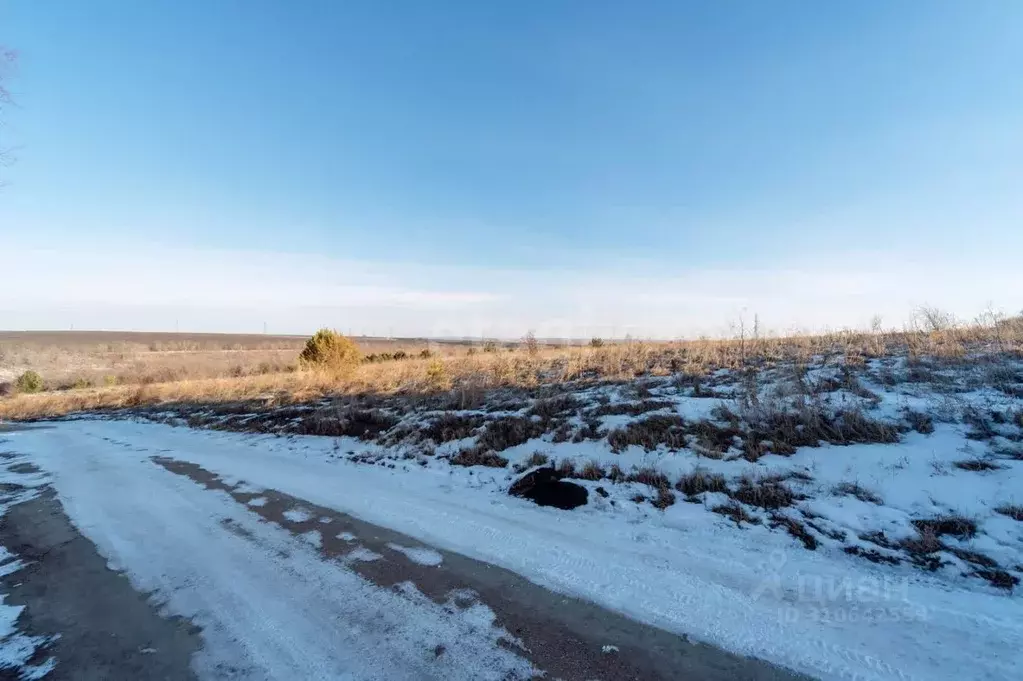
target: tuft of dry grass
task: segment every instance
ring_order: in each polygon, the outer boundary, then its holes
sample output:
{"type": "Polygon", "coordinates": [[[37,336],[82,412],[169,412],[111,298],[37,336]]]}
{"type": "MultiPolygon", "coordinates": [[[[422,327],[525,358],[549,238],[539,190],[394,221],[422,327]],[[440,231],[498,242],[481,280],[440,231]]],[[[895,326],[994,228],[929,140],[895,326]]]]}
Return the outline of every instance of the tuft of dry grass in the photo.
{"type": "Polygon", "coordinates": [[[910,409],[906,410],[906,419],[912,429],[922,434],[929,434],[935,431],[933,417],[925,413],[910,409]]]}
{"type": "Polygon", "coordinates": [[[643,447],[646,451],[654,451],[658,446],[663,445],[669,449],[676,450],[684,447],[686,443],[685,423],[683,419],[675,413],[671,415],[653,415],[640,420],[631,422],[624,427],[613,430],[608,434],[607,439],[612,451],[619,453],[632,444],[643,447]]]}
{"type": "Polygon", "coordinates": [[[480,416],[445,412],[434,419],[420,431],[424,437],[431,440],[436,444],[467,438],[473,435],[476,429],[483,424],[485,419],[480,416]]]}
{"type": "Polygon", "coordinates": [[[603,479],[606,475],[605,471],[598,462],[592,460],[587,462],[578,474],[579,478],[587,480],[595,481],[603,479]]]}
{"type": "Polygon", "coordinates": [[[542,424],[527,417],[510,416],[489,421],[477,439],[478,446],[496,451],[501,451],[528,441],[543,434],[545,430],[542,424]]]}
{"type": "Polygon", "coordinates": [[[660,510],[663,510],[673,505],[676,501],[674,493],[668,488],[658,487],[655,498],[651,502],[654,507],[660,510]]]}
{"type": "Polygon", "coordinates": [[[705,492],[727,492],[728,490],[726,479],[723,475],[711,473],[698,469],[690,473],[682,476],[676,484],[676,489],[683,493],[687,498],[691,498],[705,492]]]}
{"type": "Polygon", "coordinates": [[[963,516],[951,515],[947,515],[926,519],[913,520],[913,524],[921,534],[931,533],[935,536],[949,535],[962,539],[971,539],[976,535],[977,527],[976,522],[963,516]]]}
{"type": "Polygon", "coordinates": [[[781,455],[793,455],[799,447],[817,447],[821,441],[839,445],[858,443],[894,443],[899,441],[899,432],[896,426],[871,418],[861,409],[853,407],[830,411],[822,403],[812,400],[807,400],[791,406],[779,401],[765,401],[746,405],[741,416],[748,425],[744,443],[744,457],[753,462],[768,451],[781,455]]]}
{"type": "Polygon", "coordinates": [[[771,517],[771,527],[784,527],[789,535],[801,541],[806,549],[810,550],[814,550],[818,547],[818,542],[815,536],[811,534],[804,524],[794,518],[781,514],[773,514],[771,517]]]}
{"type": "Polygon", "coordinates": [[[875,493],[867,489],[855,482],[845,482],[835,486],[832,491],[837,495],[853,496],[862,501],[879,505],[883,504],[883,500],[875,493]]]}
{"type": "Polygon", "coordinates": [[[1002,469],[1003,466],[983,458],[973,458],[953,462],[954,466],[960,469],[977,472],[983,472],[1002,469]]]}
{"type": "Polygon", "coordinates": [[[653,468],[646,467],[637,470],[625,477],[626,481],[640,483],[648,485],[657,489],[670,489],[671,485],[670,480],[662,473],[653,468]]]}
{"type": "Polygon", "coordinates": [[[743,505],[737,501],[733,500],[725,504],[716,506],[710,511],[731,518],[740,528],[743,522],[750,524],[760,524],[760,520],[757,517],[750,515],[743,505]]]}
{"type": "Polygon", "coordinates": [[[1023,505],[1006,504],[1000,506],[995,509],[997,513],[1007,516],[1017,521],[1023,522],[1023,505]]]}
{"type": "Polygon", "coordinates": [[[525,462],[525,466],[529,468],[547,465],[549,461],[549,456],[545,453],[537,451],[532,454],[525,462]]]}
{"type": "Polygon", "coordinates": [[[793,505],[796,497],[790,488],[781,482],[769,479],[761,480],[755,480],[748,478],[744,478],[737,489],[730,494],[736,500],[743,503],[768,510],[774,510],[793,505]]]}
{"type": "Polygon", "coordinates": [[[452,465],[465,466],[482,466],[498,468],[503,468],[507,466],[508,460],[492,451],[487,450],[477,447],[473,447],[461,451],[449,460],[452,465]]]}

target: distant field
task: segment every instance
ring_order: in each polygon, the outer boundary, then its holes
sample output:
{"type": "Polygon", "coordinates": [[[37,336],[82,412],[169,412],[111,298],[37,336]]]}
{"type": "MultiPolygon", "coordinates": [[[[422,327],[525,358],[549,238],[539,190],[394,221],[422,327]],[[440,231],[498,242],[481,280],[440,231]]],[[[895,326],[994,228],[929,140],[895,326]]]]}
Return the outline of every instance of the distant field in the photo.
{"type": "MultiPolygon", "coordinates": [[[[160,383],[179,380],[242,376],[284,372],[293,367],[307,336],[288,335],[91,331],[0,331],[0,382],[10,381],[28,370],[39,372],[49,388],[160,383]]],[[[366,354],[401,351],[415,355],[428,348],[433,352],[443,354],[451,352],[461,344],[454,342],[437,343],[422,339],[391,339],[370,337],[355,339],[366,354]]]]}
{"type": "Polygon", "coordinates": [[[577,382],[631,382],[650,377],[674,376],[681,380],[711,381],[720,370],[740,370],[744,376],[781,364],[800,367],[839,362],[858,367],[878,358],[898,357],[911,364],[923,361],[999,365],[1003,359],[1023,357],[1023,318],[1015,317],[984,325],[945,325],[942,320],[910,330],[862,332],[849,331],[812,335],[769,337],[741,335],[734,339],[661,342],[628,341],[587,343],[430,341],[426,339],[355,338],[364,360],[345,374],[298,368],[297,358],[307,338],[295,336],[79,332],[0,332],[0,419],[27,419],[91,410],[177,403],[223,403],[254,398],[275,403],[294,403],[326,396],[367,395],[446,396],[457,405],[483,405],[492,393],[508,387],[541,390],[577,382]],[[16,379],[28,370],[39,373],[43,383],[28,390],[17,388],[16,379]]]}

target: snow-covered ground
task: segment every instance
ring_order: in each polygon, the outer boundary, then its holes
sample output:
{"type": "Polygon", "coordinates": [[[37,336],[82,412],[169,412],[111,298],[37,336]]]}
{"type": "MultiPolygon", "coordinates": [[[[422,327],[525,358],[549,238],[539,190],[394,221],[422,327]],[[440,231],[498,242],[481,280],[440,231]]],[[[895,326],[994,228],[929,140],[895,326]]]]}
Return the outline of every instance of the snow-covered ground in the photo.
{"type": "MultiPolygon", "coordinates": [[[[409,400],[342,401],[287,407],[177,408],[145,413],[145,421],[82,419],[8,437],[50,476],[73,522],[143,588],[178,593],[180,583],[205,583],[199,564],[169,567],[181,544],[198,545],[208,528],[185,507],[175,536],[142,551],[144,518],[126,520],[111,489],[161,500],[166,481],[151,457],[191,462],[260,494],[271,489],[402,532],[427,544],[512,570],[537,584],[605,606],[657,627],[824,679],[1011,679],[1023,668],[1023,606],[1017,585],[1023,571],[1023,367],[1019,360],[935,362],[894,357],[852,366],[835,361],[708,376],[649,378],[626,384],[565,386],[528,395],[510,394],[473,410],[409,400]],[[570,511],[542,508],[506,493],[520,474],[545,461],[589,492],[587,504],[570,511]]],[[[245,659],[247,645],[317,666],[333,664],[274,632],[254,631],[212,618],[205,656],[245,659]]],[[[221,513],[252,532],[266,532],[244,508],[216,509],[197,498],[204,515],[221,513]]],[[[397,544],[387,547],[426,567],[442,565],[440,552],[397,544]]],[[[204,596],[168,596],[172,611],[202,620],[204,596]]],[[[483,636],[480,649],[464,653],[520,672],[519,661],[494,656],[492,637],[483,636]]],[[[208,596],[241,622],[247,617],[229,593],[208,596]]],[[[422,625],[457,639],[463,622],[422,625]]],[[[312,552],[324,535],[314,529],[301,538],[312,552]]],[[[364,617],[357,598],[353,613],[323,612],[323,617],[364,617]]],[[[267,503],[269,492],[246,502],[253,510],[267,503]]],[[[315,571],[303,562],[283,570],[315,571]]],[[[381,595],[363,594],[365,608],[381,595]]],[[[229,560],[246,563],[243,548],[229,560]]],[[[275,578],[261,573],[250,584],[275,578]]]]}
{"type": "MultiPolygon", "coordinates": [[[[312,595],[273,615],[289,624],[269,632],[259,627],[261,609],[272,606],[257,588],[296,570],[303,573],[321,569],[289,545],[290,557],[274,568],[281,574],[256,574],[248,543],[228,541],[215,567],[233,580],[210,579],[209,564],[182,559],[182,546],[200,549],[215,531],[205,519],[223,516],[267,542],[285,541],[248,514],[163,473],[150,459],[157,455],[195,463],[226,478],[276,490],[398,530],[431,545],[506,567],[543,586],[605,605],[654,625],[825,679],[1010,679],[1023,663],[1023,609],[1017,597],[979,581],[957,580],[904,565],[877,564],[836,550],[806,551],[786,534],[757,526],[740,528],[699,504],[679,503],[663,512],[639,504],[626,508],[594,495],[594,503],[573,511],[558,511],[494,492],[500,485],[495,472],[410,465],[408,469],[357,464],[335,455],[333,440],[314,437],[283,438],[197,430],[146,423],[83,420],[8,436],[15,446],[49,474],[72,521],[142,588],[166,594],[171,611],[198,619],[207,630],[206,665],[226,658],[242,666],[293,665],[314,675],[338,661],[316,650],[322,626],[344,617],[372,628],[379,598],[395,598],[341,582],[331,588],[356,595],[342,604],[321,602],[312,595]],[[149,518],[125,517],[124,507],[137,508],[144,499],[158,515],[181,518],[166,536],[152,537],[149,518]],[[234,582],[237,590],[229,593],[181,588],[183,584],[221,584],[234,582]],[[288,612],[310,612],[312,624],[288,612]],[[176,499],[174,509],[161,509],[163,499],[176,499]]],[[[412,638],[439,631],[450,641],[469,641],[460,629],[474,624],[416,618],[390,623],[412,638]]],[[[492,639],[483,637],[478,649],[469,646],[461,663],[486,658],[489,664],[515,669],[517,660],[493,661],[492,639]]],[[[385,660],[400,650],[372,650],[374,659],[385,660]]],[[[380,678],[386,671],[366,669],[364,678],[380,678]]],[[[317,574],[314,579],[339,580],[338,575],[317,574]]],[[[336,655],[366,654],[341,648],[336,655]]],[[[479,679],[471,665],[463,676],[479,679]]],[[[861,453],[869,461],[871,446],[861,453]]]]}

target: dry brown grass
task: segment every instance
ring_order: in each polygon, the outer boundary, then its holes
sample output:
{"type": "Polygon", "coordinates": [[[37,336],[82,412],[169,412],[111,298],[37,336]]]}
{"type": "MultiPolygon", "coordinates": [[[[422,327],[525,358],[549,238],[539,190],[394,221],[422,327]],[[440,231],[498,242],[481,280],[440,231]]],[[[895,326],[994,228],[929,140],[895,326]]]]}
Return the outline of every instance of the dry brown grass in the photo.
{"type": "MultiPolygon", "coordinates": [[[[0,332],[0,382],[12,380],[26,370],[34,370],[41,374],[51,389],[85,383],[93,385],[161,383],[180,380],[231,377],[283,372],[296,366],[298,357],[309,338],[302,336],[283,336],[232,334],[148,333],[114,332],[5,332],[0,332]]],[[[394,340],[357,338],[360,349],[367,353],[394,352],[416,355],[429,348],[433,355],[448,355],[464,353],[466,346],[455,343],[430,343],[425,340],[394,340]]]]}
{"type": "MultiPolygon", "coordinates": [[[[479,406],[488,390],[504,387],[530,388],[581,380],[632,380],[639,376],[705,376],[716,368],[761,368],[788,362],[807,363],[815,358],[842,358],[851,363],[896,354],[942,362],[962,362],[964,358],[1005,353],[1023,357],[1023,321],[1014,320],[997,325],[890,333],[840,333],[738,340],[607,343],[600,347],[568,346],[469,353],[467,345],[443,344],[428,359],[412,352],[409,359],[363,363],[350,376],[332,377],[309,371],[289,371],[306,339],[302,338],[214,336],[203,337],[150,334],[125,341],[125,334],[116,334],[104,341],[95,334],[85,334],[86,344],[72,347],[38,335],[28,337],[7,333],[0,336],[0,365],[6,369],[35,368],[52,384],[59,380],[46,373],[46,366],[70,379],[84,362],[107,363],[91,370],[97,375],[119,370],[119,385],[14,396],[0,400],[0,418],[21,419],[54,416],[77,411],[158,404],[166,402],[212,402],[260,398],[286,403],[327,395],[374,394],[430,394],[451,390],[467,406],[479,406]],[[214,344],[196,349],[166,350],[171,343],[214,344]],[[270,343],[272,347],[244,346],[241,339],[270,343]],[[278,363],[266,359],[265,353],[275,353],[278,363]],[[442,367],[443,380],[438,380],[438,366],[442,367]]],[[[364,352],[381,348],[360,341],[364,352]]]]}

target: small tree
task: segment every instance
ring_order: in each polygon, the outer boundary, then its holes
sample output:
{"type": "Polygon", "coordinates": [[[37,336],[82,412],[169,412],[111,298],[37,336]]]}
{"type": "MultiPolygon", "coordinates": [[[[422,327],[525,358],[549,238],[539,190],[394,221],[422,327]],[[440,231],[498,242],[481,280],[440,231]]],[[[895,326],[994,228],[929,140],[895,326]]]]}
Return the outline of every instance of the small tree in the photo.
{"type": "Polygon", "coordinates": [[[531,329],[523,338],[523,342],[527,350],[530,355],[536,355],[539,351],[539,344],[534,333],[531,329]]]}
{"type": "Polygon", "coordinates": [[[590,347],[594,348],[598,348],[603,347],[604,343],[603,339],[599,337],[593,337],[589,343],[590,347]]]}
{"type": "Polygon", "coordinates": [[[307,367],[336,372],[352,370],[361,360],[361,353],[356,343],[351,339],[334,330],[322,328],[312,336],[299,356],[299,363],[307,367]]]}
{"type": "Polygon", "coordinates": [[[954,315],[934,307],[927,306],[923,306],[918,309],[916,314],[918,322],[926,332],[940,332],[950,330],[956,327],[956,320],[954,315]]]}
{"type": "Polygon", "coordinates": [[[19,376],[15,382],[15,388],[17,392],[24,393],[34,393],[41,392],[44,388],[43,379],[36,371],[28,370],[19,376]]]}

